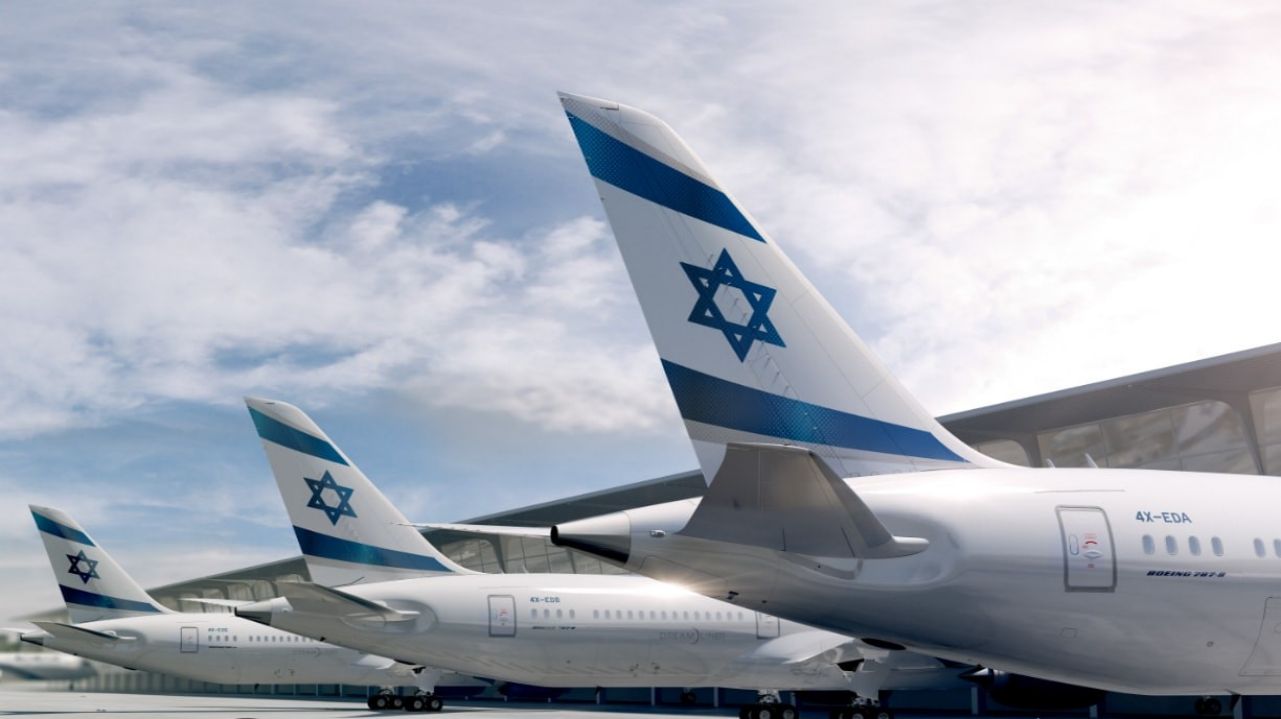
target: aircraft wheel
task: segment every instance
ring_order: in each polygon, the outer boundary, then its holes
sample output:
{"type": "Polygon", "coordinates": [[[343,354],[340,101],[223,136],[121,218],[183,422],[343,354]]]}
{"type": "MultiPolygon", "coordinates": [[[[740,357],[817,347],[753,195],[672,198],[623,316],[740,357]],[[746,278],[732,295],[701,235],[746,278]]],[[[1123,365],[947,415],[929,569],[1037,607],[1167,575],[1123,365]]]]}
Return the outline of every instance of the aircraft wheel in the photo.
{"type": "Polygon", "coordinates": [[[778,719],[797,719],[798,713],[795,707],[789,704],[781,704],[774,706],[777,713],[778,719]]]}
{"type": "Polygon", "coordinates": [[[385,699],[380,693],[372,696],[367,699],[367,707],[371,710],[382,710],[385,706],[385,699]]]}
{"type": "Polygon", "coordinates": [[[428,697],[426,701],[426,706],[428,711],[437,712],[441,711],[443,708],[443,700],[433,694],[432,696],[428,697]]]}
{"type": "Polygon", "coordinates": [[[403,710],[405,707],[405,702],[404,698],[398,695],[392,695],[388,697],[387,709],[388,708],[395,710],[403,710]]]}
{"type": "Polygon", "coordinates": [[[780,719],[777,705],[762,704],[755,707],[752,719],[780,719]]]}
{"type": "Polygon", "coordinates": [[[877,708],[872,710],[868,711],[867,715],[869,718],[880,719],[893,719],[893,714],[891,710],[883,708],[877,708]]]}
{"type": "Polygon", "coordinates": [[[404,709],[408,712],[420,712],[426,710],[426,698],[420,695],[416,695],[406,699],[404,702],[404,709]]]}

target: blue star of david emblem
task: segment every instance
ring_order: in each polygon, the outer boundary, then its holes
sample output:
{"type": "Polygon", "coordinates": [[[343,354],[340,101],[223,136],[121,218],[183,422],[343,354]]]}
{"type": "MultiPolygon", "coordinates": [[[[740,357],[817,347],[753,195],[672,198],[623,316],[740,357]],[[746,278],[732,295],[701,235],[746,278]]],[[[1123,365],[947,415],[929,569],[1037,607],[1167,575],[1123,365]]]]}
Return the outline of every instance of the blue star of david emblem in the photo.
{"type": "Polygon", "coordinates": [[[332,525],[336,525],[342,516],[348,516],[353,518],[357,516],[349,503],[354,489],[339,485],[327,470],[320,480],[303,477],[312,493],[307,505],[308,507],[322,510],[330,520],[332,525]],[[325,489],[333,490],[338,498],[337,506],[328,506],[322,494],[325,489]]]}
{"type": "Polygon", "coordinates": [[[68,573],[72,574],[79,577],[83,583],[87,584],[91,578],[100,578],[95,568],[100,561],[88,558],[82,549],[77,555],[65,555],[70,562],[68,573]]]}
{"type": "Polygon", "coordinates": [[[745,279],[727,251],[723,249],[714,266],[708,269],[682,262],[681,266],[698,292],[698,299],[687,320],[694,323],[722,331],[740,361],[744,361],[754,342],[758,341],[784,347],[784,342],[768,317],[768,312],[776,293],[775,289],[745,279]],[[714,299],[721,286],[739,289],[749,305],[751,313],[745,325],[735,324],[726,318],[714,299]]]}

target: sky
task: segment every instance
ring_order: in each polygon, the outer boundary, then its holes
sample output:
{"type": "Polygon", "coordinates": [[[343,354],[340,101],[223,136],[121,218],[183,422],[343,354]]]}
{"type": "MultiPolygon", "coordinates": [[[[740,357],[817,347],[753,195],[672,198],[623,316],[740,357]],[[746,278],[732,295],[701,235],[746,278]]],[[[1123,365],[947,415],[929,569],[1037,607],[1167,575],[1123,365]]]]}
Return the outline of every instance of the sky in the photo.
{"type": "Polygon", "coordinates": [[[67,509],[146,586],[296,555],[288,523],[241,397],[258,394],[300,405],[414,521],[449,521],[692,469],[696,465],[597,198],[554,92],[561,90],[617,99],[663,116],[921,401],[938,415],[1280,341],[1271,322],[1280,230],[1281,8],[1270,2],[393,3],[9,3],[0,10],[0,569],[0,621],[59,603],[26,504],[67,509]]]}

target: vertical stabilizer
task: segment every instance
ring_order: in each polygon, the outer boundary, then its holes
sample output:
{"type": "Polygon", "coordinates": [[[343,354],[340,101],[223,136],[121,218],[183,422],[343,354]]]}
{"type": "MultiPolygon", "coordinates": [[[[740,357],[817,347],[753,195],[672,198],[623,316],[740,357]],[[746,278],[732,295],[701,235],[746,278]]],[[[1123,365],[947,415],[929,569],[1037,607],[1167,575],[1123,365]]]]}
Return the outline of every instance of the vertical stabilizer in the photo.
{"type": "Polygon", "coordinates": [[[435,548],[424,537],[303,411],[287,403],[246,397],[248,409],[262,442],[305,560],[315,583],[332,586],[450,573],[473,573],[453,563],[435,548]]]}
{"type": "Polygon", "coordinates": [[[561,100],[604,207],[678,405],[706,477],[715,477],[729,443],[777,443],[810,448],[842,476],[1002,465],[970,448],[945,430],[898,382],[777,246],[715,181],[706,167],[666,123],[643,111],[614,102],[561,93],[561,100]]]}
{"type": "Polygon", "coordinates": [[[54,575],[73,622],[79,623],[104,619],[168,612],[151,598],[85,531],[71,516],[57,509],[28,505],[48,555],[54,575]]]}

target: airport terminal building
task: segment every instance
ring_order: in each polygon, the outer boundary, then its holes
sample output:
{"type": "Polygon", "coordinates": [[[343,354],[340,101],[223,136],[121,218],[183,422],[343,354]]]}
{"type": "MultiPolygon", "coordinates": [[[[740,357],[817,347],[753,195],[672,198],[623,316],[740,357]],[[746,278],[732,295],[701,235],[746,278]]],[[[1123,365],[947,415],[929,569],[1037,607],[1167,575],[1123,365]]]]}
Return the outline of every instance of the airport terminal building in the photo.
{"type": "MultiPolygon", "coordinates": [[[[1027,466],[1146,468],[1281,476],[1281,343],[946,416],[940,421],[960,438],[985,453],[1008,462],[1027,466]]],[[[426,535],[460,565],[483,572],[622,573],[620,569],[583,554],[551,545],[548,541],[497,535],[483,537],[433,530],[426,535]]],[[[700,472],[692,471],[463,521],[473,524],[541,526],[657,503],[701,496],[706,486],[700,472]]],[[[155,588],[151,593],[166,606],[183,611],[226,611],[219,607],[181,601],[185,598],[255,600],[276,597],[275,582],[309,578],[300,556],[274,562],[155,588]]],[[[106,668],[95,678],[76,681],[75,688],[84,690],[230,692],[365,696],[371,688],[291,685],[223,687],[144,673],[106,668]]],[[[982,708],[977,692],[951,691],[888,697],[890,706],[976,712],[982,708]]],[[[1170,699],[1109,695],[1099,713],[1191,714],[1191,700],[1185,696],[1170,699]]],[[[678,701],[681,687],[649,690],[574,690],[563,699],[590,702],[666,703],[678,701]]],[[[1281,716],[1281,698],[1244,699],[1238,713],[1281,716]]],[[[700,703],[740,703],[755,698],[706,688],[697,690],[700,703]]],[[[38,618],[65,619],[65,612],[53,611],[38,618]]]]}

